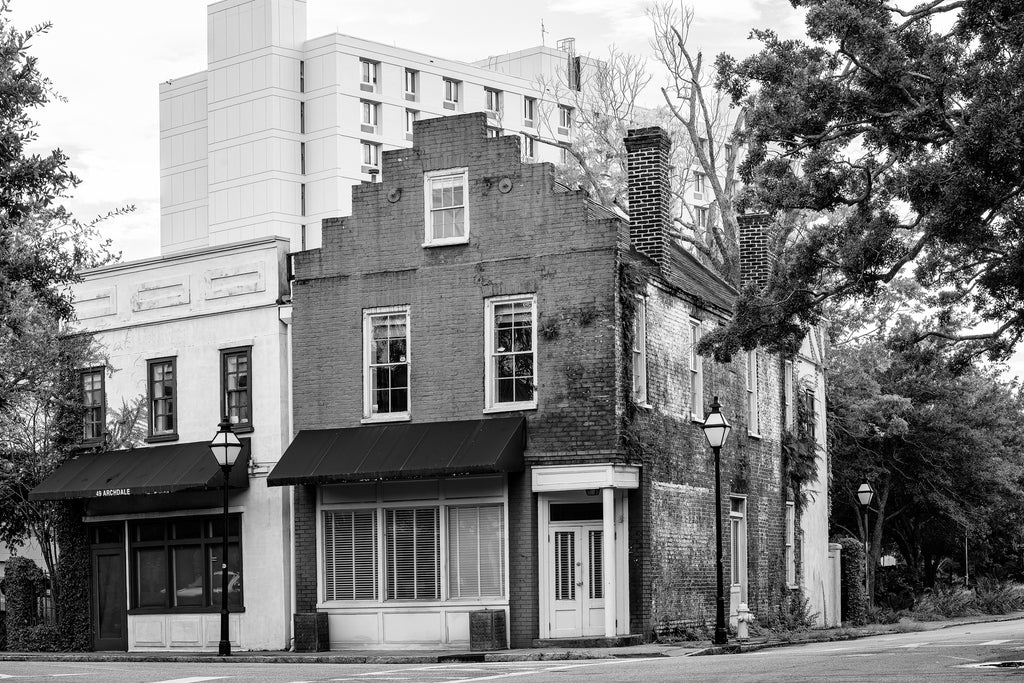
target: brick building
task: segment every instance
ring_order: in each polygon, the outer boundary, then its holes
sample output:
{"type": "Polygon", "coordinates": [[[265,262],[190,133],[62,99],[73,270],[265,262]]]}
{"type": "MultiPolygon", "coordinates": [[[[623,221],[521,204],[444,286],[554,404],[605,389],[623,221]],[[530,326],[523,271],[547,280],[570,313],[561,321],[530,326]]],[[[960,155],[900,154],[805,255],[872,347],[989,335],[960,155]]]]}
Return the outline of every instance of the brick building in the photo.
{"type": "Polygon", "coordinates": [[[416,122],[414,147],[383,153],[382,181],[354,187],[351,217],[324,220],[323,247],[295,255],[293,291],[294,440],[268,478],[268,485],[294,485],[295,612],[326,614],[329,647],[464,646],[470,641],[470,614],[486,608],[503,614],[512,646],[527,646],[537,639],[650,634],[679,624],[714,623],[714,463],[699,426],[712,395],[719,395],[735,433],[723,453],[723,510],[730,510],[725,551],[734,612],[741,600],[762,611],[799,581],[796,520],[786,501],[780,444],[786,402],[782,360],[756,351],[723,366],[695,354],[696,339],[729,316],[737,292],[673,242],[667,234],[668,138],[659,128],[634,131],[629,138],[632,225],[555,183],[551,164],[522,164],[518,137],[488,138],[484,113],[416,122]]]}

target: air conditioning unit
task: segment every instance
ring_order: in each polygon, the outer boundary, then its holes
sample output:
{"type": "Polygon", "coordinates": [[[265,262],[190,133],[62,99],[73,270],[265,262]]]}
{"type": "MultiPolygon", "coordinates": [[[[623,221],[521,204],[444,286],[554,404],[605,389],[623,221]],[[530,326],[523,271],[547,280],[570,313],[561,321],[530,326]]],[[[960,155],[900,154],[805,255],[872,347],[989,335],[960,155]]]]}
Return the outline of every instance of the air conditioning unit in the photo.
{"type": "Polygon", "coordinates": [[[704,199],[704,193],[694,191],[693,194],[693,199],[696,201],[703,201],[704,199]]]}
{"type": "Polygon", "coordinates": [[[560,126],[556,129],[559,135],[568,136],[570,133],[569,129],[565,127],[560,126]]]}

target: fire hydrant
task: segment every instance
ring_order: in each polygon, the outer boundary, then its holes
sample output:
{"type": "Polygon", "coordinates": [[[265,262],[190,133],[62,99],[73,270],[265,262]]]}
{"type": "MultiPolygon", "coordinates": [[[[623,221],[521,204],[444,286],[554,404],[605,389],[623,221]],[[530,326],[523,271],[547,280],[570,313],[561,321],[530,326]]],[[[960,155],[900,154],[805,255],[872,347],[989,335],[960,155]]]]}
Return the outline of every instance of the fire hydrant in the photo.
{"type": "Polygon", "coordinates": [[[746,603],[740,603],[737,612],[737,640],[741,641],[745,641],[749,639],[749,633],[748,626],[755,620],[755,616],[751,613],[746,603]]]}

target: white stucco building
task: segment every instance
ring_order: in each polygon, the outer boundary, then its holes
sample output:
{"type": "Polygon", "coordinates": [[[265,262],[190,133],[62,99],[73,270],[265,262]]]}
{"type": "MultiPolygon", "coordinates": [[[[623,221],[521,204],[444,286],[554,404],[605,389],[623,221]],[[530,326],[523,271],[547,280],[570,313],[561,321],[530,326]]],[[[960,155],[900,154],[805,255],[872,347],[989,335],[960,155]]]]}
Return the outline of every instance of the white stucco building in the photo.
{"type": "MultiPolygon", "coordinates": [[[[412,121],[463,112],[488,111],[495,135],[523,132],[547,138],[568,139],[572,134],[572,110],[544,100],[539,78],[551,83],[580,84],[580,75],[594,63],[571,52],[571,41],[562,41],[563,49],[539,47],[467,64],[337,33],[306,38],[306,0],[225,0],[208,5],[208,69],[168,80],[160,85],[161,167],[161,253],[165,254],[270,235],[289,237],[293,251],[321,246],[320,220],[350,213],[350,186],[371,179],[380,169],[380,152],[411,145],[412,121]]],[[[559,161],[561,149],[524,139],[524,154],[537,161],[559,161]]]]}

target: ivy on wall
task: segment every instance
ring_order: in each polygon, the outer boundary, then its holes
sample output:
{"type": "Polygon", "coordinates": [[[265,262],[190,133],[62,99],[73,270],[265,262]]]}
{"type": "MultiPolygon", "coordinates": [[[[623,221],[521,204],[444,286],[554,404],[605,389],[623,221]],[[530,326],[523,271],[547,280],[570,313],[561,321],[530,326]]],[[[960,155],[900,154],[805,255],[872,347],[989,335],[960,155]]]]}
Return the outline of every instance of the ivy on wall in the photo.
{"type": "Polygon", "coordinates": [[[83,522],[84,508],[82,501],[72,500],[59,502],[55,523],[55,533],[60,550],[58,569],[62,582],[62,588],[55,600],[55,608],[60,649],[66,651],[88,651],[92,649],[93,639],[89,594],[91,571],[90,550],[87,529],[83,522]]]}

